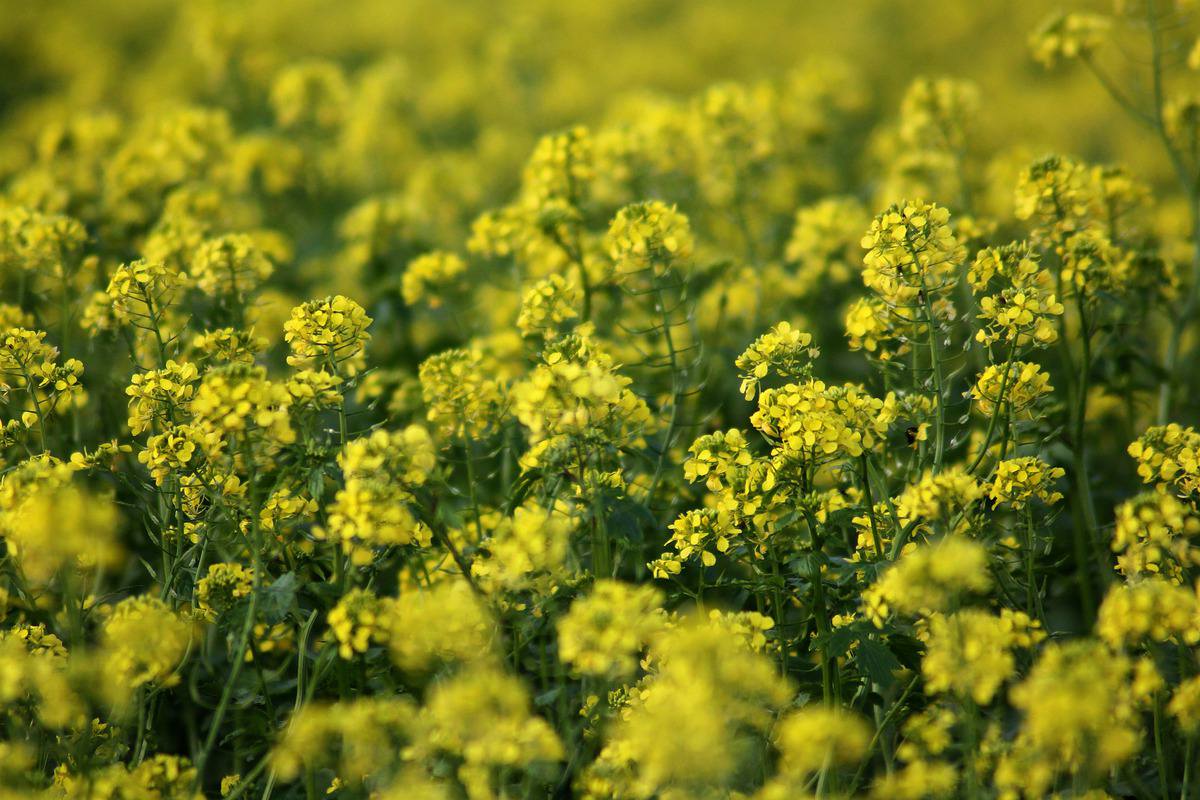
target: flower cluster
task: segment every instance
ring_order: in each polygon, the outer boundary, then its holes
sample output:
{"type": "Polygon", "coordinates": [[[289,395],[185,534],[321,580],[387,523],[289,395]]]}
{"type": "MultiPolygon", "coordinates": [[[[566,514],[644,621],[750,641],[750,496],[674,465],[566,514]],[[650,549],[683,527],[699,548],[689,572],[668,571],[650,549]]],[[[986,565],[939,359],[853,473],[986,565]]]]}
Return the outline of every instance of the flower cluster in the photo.
{"type": "Polygon", "coordinates": [[[364,352],[366,343],[371,339],[367,329],[373,321],[356,302],[343,296],[338,295],[300,305],[292,310],[291,317],[285,325],[285,339],[292,350],[287,362],[293,366],[313,368],[326,368],[333,373],[350,376],[356,375],[365,363],[364,352]]]}
{"type": "Polygon", "coordinates": [[[648,271],[658,275],[673,267],[684,265],[693,253],[694,241],[688,218],[673,207],[658,201],[653,201],[624,207],[620,210],[610,225],[607,238],[609,252],[619,275],[629,276],[648,271]]]}
{"type": "Polygon", "coordinates": [[[415,490],[427,481],[437,462],[430,434],[422,427],[413,425],[401,431],[376,431],[369,436],[350,441],[337,459],[344,476],[344,487],[338,491],[329,510],[328,525],[314,530],[315,537],[337,542],[354,563],[365,564],[371,561],[376,548],[415,543],[428,546],[432,535],[427,525],[415,517],[410,505],[415,490]]]}
{"type": "Polygon", "coordinates": [[[771,372],[781,378],[804,377],[809,370],[810,361],[819,355],[819,351],[812,346],[812,335],[795,329],[786,321],[756,339],[734,362],[741,373],[742,382],[741,389],[747,400],[753,400],[757,392],[759,383],[771,372]]]}
{"type": "Polygon", "coordinates": [[[711,800],[1184,797],[1194,794],[1200,711],[1200,371],[1200,216],[1200,26],[1190,0],[1119,0],[1106,18],[1078,8],[1037,25],[1041,4],[948,1],[933,14],[899,13],[889,0],[842,4],[719,3],[581,4],[504,0],[308,3],[293,0],[112,4],[66,0],[0,13],[5,81],[0,104],[0,800],[198,800],[204,798],[711,800]],[[1074,142],[1099,161],[1037,151],[1043,141],[1074,142]],[[1065,68],[1047,81],[1022,59],[1065,68]]]}

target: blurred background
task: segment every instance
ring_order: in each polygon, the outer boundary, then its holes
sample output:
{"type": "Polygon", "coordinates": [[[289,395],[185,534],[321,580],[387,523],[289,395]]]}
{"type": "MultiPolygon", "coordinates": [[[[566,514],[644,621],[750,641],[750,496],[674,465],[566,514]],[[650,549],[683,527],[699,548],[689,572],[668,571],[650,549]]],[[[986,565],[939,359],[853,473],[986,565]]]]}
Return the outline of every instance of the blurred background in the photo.
{"type": "Polygon", "coordinates": [[[982,146],[1019,140],[1099,161],[1129,149],[1122,142],[1132,131],[1080,70],[1049,74],[1031,60],[1026,43],[1029,34],[1047,13],[1082,5],[1008,0],[854,0],[845,3],[751,0],[728,2],[673,0],[619,0],[592,4],[544,0],[339,0],[251,0],[247,2],[146,0],[25,3],[7,0],[0,4],[0,110],[9,149],[67,113],[104,109],[133,115],[160,110],[165,101],[227,108],[238,130],[261,125],[264,101],[280,70],[300,59],[328,59],[344,68],[349,88],[374,110],[376,120],[362,120],[357,134],[386,153],[367,169],[369,181],[394,185],[423,155],[448,153],[486,165],[478,173],[482,195],[507,190],[539,133],[576,122],[597,124],[638,93],[687,95],[717,81],[776,81],[813,59],[837,59],[854,74],[867,112],[893,111],[904,87],[916,76],[947,74],[977,82],[983,101],[982,146]]]}

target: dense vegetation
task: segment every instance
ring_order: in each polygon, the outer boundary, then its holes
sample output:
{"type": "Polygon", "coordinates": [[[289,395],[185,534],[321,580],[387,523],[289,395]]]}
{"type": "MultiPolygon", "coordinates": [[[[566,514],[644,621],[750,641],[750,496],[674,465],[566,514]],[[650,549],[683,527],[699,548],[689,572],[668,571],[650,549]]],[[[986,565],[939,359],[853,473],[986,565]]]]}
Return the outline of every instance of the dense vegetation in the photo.
{"type": "Polygon", "coordinates": [[[85,1],[0,9],[0,800],[264,798],[888,798],[1197,797],[1200,714],[1200,374],[1200,11],[1184,0],[1133,0],[1041,18],[1041,4],[866,2],[828,8],[781,2],[460,3],[134,1],[117,7],[85,1]]]}

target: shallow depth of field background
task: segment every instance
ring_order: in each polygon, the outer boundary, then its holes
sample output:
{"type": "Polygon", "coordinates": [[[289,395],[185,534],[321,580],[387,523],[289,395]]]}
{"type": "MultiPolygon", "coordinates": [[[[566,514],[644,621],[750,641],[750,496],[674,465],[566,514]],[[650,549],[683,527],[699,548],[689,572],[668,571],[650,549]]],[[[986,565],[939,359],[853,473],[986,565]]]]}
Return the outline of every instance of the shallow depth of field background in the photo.
{"type": "Polygon", "coordinates": [[[1044,3],[1039,0],[611,0],[68,0],[0,3],[0,800],[407,799],[771,800],[868,796],[875,799],[1200,798],[1200,373],[1200,11],[1191,0],[1044,3]],[[1038,27],[1057,8],[1069,35],[1038,27]]]}

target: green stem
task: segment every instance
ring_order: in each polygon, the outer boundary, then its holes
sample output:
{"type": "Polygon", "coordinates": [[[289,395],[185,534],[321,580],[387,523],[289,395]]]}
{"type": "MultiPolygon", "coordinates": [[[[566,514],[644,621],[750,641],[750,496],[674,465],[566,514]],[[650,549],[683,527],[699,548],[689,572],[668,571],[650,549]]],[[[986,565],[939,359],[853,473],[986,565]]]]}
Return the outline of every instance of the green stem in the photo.
{"type": "Polygon", "coordinates": [[[260,509],[256,506],[251,517],[253,572],[253,579],[248,607],[232,662],[230,672],[226,678],[218,705],[210,722],[210,726],[202,748],[195,761],[197,774],[196,783],[197,791],[202,789],[206,765],[211,754],[233,695],[237,680],[245,660],[245,656],[250,640],[256,615],[262,579],[261,546],[259,524],[260,509]]]}
{"type": "Polygon", "coordinates": [[[646,494],[647,502],[652,502],[664,470],[666,459],[669,455],[677,426],[678,412],[683,387],[678,364],[678,358],[672,332],[672,323],[667,309],[664,291],[660,283],[656,291],[656,297],[665,344],[667,348],[671,373],[671,408],[667,428],[659,454],[653,476],[646,494]]]}
{"type": "Polygon", "coordinates": [[[1191,788],[1193,764],[1195,745],[1195,740],[1193,735],[1187,735],[1184,745],[1184,759],[1183,774],[1181,784],[1180,800],[1189,800],[1191,795],[1190,788],[1191,788]]]}
{"type": "Polygon", "coordinates": [[[928,330],[928,345],[937,403],[936,410],[935,448],[933,470],[935,474],[940,471],[944,454],[945,436],[945,401],[942,369],[936,338],[936,325],[933,312],[932,301],[923,276],[922,277],[921,293],[923,298],[928,330]]]}
{"type": "Polygon", "coordinates": [[[1168,787],[1168,780],[1169,766],[1166,760],[1162,732],[1162,707],[1161,696],[1155,698],[1153,709],[1153,731],[1155,752],[1160,789],[1162,800],[1168,800],[1169,796],[1168,787]]]}
{"type": "Polygon", "coordinates": [[[881,537],[879,533],[875,514],[873,494],[869,478],[869,469],[865,450],[860,456],[861,479],[866,500],[866,505],[876,557],[881,560],[885,558],[881,537]]]}
{"type": "Polygon", "coordinates": [[[1016,352],[1016,339],[1010,343],[1009,351],[1006,359],[998,397],[993,407],[982,446],[974,461],[967,471],[973,474],[986,457],[991,444],[995,429],[1001,410],[1005,405],[1005,397],[1009,383],[1016,352]]]}
{"type": "Polygon", "coordinates": [[[910,680],[899,697],[891,706],[876,729],[863,758],[850,784],[848,796],[853,796],[861,782],[869,765],[875,749],[881,740],[887,727],[903,706],[904,702],[915,687],[919,679],[919,675],[914,675],[910,680]]]}

